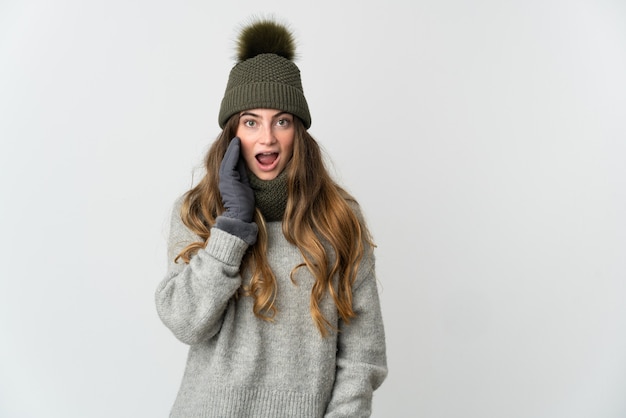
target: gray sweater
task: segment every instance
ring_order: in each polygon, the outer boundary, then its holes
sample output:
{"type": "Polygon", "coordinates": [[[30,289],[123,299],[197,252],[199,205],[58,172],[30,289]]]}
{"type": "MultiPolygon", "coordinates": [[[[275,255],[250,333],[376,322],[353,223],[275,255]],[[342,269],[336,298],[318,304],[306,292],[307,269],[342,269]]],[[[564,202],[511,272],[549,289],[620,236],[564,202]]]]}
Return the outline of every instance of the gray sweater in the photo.
{"type": "Polygon", "coordinates": [[[320,306],[325,317],[341,331],[322,338],[311,317],[309,303],[313,279],[306,267],[298,269],[294,285],[289,276],[291,270],[303,260],[298,249],[286,241],[281,229],[281,222],[268,222],[268,260],[276,276],[278,287],[276,303],[278,312],[273,323],[256,318],[252,309],[252,297],[235,296],[242,283],[239,267],[248,245],[244,240],[214,227],[206,248],[198,251],[188,264],[172,262],[174,258],[187,243],[201,240],[180,221],[180,199],[173,208],[168,247],[169,268],[166,277],[159,285],[155,295],[157,310],[162,321],[181,342],[190,345],[186,368],[170,417],[370,417],[373,391],[380,386],[387,374],[385,340],[378,295],[373,255],[363,259],[353,290],[353,307],[358,316],[347,326],[341,320],[331,299],[327,297],[320,306]]]}

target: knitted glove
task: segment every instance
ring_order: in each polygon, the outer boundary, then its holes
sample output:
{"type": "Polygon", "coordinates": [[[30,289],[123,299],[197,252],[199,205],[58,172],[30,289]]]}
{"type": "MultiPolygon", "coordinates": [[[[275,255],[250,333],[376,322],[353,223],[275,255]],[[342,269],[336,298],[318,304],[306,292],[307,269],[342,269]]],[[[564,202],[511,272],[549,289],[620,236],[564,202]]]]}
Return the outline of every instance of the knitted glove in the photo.
{"type": "Polygon", "coordinates": [[[222,161],[219,172],[219,187],[225,212],[221,215],[230,218],[238,219],[244,222],[252,222],[255,208],[255,200],[254,193],[249,183],[244,160],[240,156],[240,139],[235,136],[231,141],[222,161]]]}

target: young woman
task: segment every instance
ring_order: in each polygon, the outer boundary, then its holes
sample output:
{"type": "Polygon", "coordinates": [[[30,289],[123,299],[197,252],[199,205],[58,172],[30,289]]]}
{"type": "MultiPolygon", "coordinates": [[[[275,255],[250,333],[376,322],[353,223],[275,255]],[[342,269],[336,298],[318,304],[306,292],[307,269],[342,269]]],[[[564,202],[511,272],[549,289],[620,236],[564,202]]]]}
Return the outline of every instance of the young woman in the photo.
{"type": "Polygon", "coordinates": [[[294,40],[286,27],[272,20],[259,20],[243,28],[238,43],[238,61],[231,71],[218,118],[222,132],[210,148],[205,159],[206,176],[175,203],[170,227],[168,272],[156,291],[156,306],[161,319],[179,340],[190,346],[185,373],[170,417],[362,417],[371,415],[372,392],[379,387],[387,375],[384,333],[378,295],[372,241],[356,201],[329,177],[318,145],[307,130],[312,122],[294,58],[294,40]]]}

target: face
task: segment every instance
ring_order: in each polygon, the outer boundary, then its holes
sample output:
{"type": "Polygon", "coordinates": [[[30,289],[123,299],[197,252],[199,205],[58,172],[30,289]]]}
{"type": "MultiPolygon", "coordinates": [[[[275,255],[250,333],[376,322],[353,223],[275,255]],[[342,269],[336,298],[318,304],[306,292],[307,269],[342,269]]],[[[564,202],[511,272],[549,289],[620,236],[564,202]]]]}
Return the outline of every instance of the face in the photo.
{"type": "Polygon", "coordinates": [[[241,112],[236,134],[241,139],[241,153],[248,167],[260,180],[271,180],[277,177],[284,169],[292,157],[295,133],[294,118],[292,114],[273,109],[252,109],[241,112]]]}

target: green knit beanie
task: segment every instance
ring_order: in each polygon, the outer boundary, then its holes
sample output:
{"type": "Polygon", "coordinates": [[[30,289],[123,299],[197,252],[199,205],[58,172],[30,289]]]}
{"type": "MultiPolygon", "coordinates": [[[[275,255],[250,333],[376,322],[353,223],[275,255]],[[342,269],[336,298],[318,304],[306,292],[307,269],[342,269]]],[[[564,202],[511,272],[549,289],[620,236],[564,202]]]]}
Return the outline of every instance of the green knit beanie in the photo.
{"type": "Polygon", "coordinates": [[[232,68],[224,96],[222,100],[218,119],[220,127],[224,127],[229,118],[233,115],[244,110],[259,108],[268,108],[282,110],[293,114],[301,119],[307,130],[311,124],[311,118],[307,102],[304,95],[299,70],[293,61],[295,54],[295,44],[292,35],[286,27],[271,20],[259,20],[243,28],[239,37],[238,44],[237,64],[232,68]]]}

